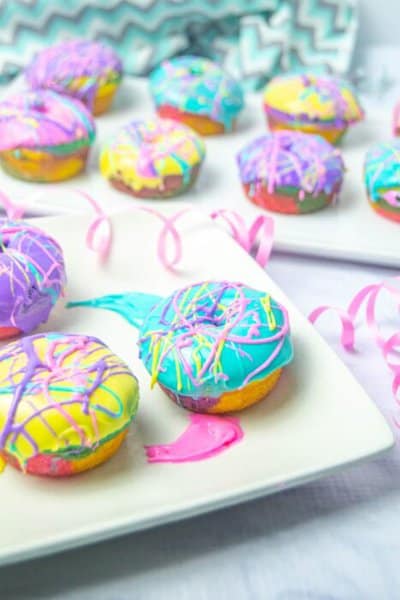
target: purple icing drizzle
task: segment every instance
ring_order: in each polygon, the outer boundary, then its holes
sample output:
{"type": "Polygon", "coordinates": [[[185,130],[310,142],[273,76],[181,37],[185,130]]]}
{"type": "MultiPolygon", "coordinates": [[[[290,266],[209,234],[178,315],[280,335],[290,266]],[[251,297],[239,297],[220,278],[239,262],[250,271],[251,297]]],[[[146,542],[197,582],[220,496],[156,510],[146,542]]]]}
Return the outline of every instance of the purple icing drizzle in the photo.
{"type": "Polygon", "coordinates": [[[56,241],[39,229],[23,222],[13,222],[6,219],[0,219],[0,327],[14,327],[25,333],[29,333],[40,324],[47,321],[51,310],[64,288],[66,277],[62,250],[56,241]]]}
{"type": "Polygon", "coordinates": [[[341,153],[322,137],[293,131],[279,131],[272,134],[267,134],[254,140],[239,152],[237,159],[242,184],[267,185],[270,194],[280,187],[289,187],[298,188],[305,193],[317,195],[322,192],[329,194],[338,190],[343,179],[344,165],[341,153]]]}

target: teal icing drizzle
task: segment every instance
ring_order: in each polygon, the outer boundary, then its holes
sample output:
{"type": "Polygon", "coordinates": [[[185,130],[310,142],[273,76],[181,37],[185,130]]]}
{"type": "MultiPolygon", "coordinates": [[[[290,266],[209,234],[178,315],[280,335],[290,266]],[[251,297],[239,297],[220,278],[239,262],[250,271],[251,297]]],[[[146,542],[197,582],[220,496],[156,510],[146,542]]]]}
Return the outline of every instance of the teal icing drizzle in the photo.
{"type": "Polygon", "coordinates": [[[81,302],[68,303],[68,307],[85,306],[110,310],[118,313],[139,331],[139,354],[151,377],[152,386],[157,382],[171,391],[197,399],[205,397],[218,397],[224,392],[236,390],[254,381],[262,379],[292,361],[293,353],[288,317],[285,309],[264,292],[255,290],[239,283],[223,282],[204,282],[189,286],[175,292],[167,298],[137,293],[118,294],[81,302]]]}
{"type": "MultiPolygon", "coordinates": [[[[375,144],[367,153],[364,166],[365,182],[369,196],[372,202],[379,202],[387,191],[398,191],[400,196],[400,140],[394,139],[387,142],[375,144]]],[[[400,202],[398,206],[400,209],[400,202]]]]}
{"type": "Polygon", "coordinates": [[[223,124],[226,130],[231,130],[235,119],[244,106],[244,98],[242,89],[239,83],[226,73],[216,64],[206,59],[192,56],[182,56],[163,62],[150,76],[150,87],[156,106],[170,106],[185,112],[209,117],[223,124]]]}

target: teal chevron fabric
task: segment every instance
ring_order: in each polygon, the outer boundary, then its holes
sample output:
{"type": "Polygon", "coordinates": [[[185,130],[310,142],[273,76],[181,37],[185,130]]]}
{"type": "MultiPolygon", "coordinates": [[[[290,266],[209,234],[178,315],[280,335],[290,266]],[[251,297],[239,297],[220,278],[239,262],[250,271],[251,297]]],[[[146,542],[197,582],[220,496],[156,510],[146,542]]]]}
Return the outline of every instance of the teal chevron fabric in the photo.
{"type": "Polygon", "coordinates": [[[123,59],[125,72],[136,75],[146,74],[165,58],[185,52],[201,54],[217,60],[243,81],[248,88],[257,88],[277,72],[305,67],[345,72],[349,65],[354,45],[358,21],[356,0],[102,0],[0,0],[0,80],[6,80],[14,75],[29,62],[35,52],[43,47],[67,38],[78,37],[103,40],[113,46],[123,59]]]}

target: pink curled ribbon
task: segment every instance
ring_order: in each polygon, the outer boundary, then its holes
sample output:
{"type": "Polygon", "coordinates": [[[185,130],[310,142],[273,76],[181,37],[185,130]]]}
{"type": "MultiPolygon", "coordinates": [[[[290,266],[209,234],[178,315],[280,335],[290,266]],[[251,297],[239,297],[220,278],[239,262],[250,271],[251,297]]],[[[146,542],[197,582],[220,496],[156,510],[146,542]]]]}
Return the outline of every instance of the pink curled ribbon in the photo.
{"type": "Polygon", "coordinates": [[[26,207],[22,205],[18,205],[11,201],[11,200],[4,192],[0,191],[0,204],[4,209],[6,213],[8,219],[13,220],[17,220],[21,219],[24,215],[26,211],[26,207]]]}
{"type": "Polygon", "coordinates": [[[312,311],[309,317],[310,323],[315,323],[321,315],[329,311],[333,311],[339,316],[341,323],[341,344],[346,351],[354,351],[355,345],[356,319],[359,314],[364,306],[366,322],[375,343],[380,350],[387,366],[393,375],[392,390],[397,402],[400,403],[398,395],[400,387],[400,330],[386,337],[381,333],[376,313],[378,300],[382,291],[388,292],[394,299],[398,307],[400,307],[400,277],[395,277],[382,283],[369,285],[361,289],[354,297],[346,310],[330,306],[321,306],[312,311]]]}
{"type": "Polygon", "coordinates": [[[261,267],[265,268],[269,260],[273,245],[274,237],[274,221],[272,217],[264,215],[260,215],[256,217],[249,227],[248,227],[244,218],[237,212],[225,209],[220,209],[211,213],[210,216],[212,220],[222,219],[228,226],[233,239],[249,254],[250,254],[261,267]]]}
{"type": "Polygon", "coordinates": [[[105,263],[108,259],[111,248],[113,235],[112,232],[111,218],[103,210],[97,202],[89,194],[82,190],[76,190],[74,191],[87,200],[94,210],[96,215],[94,219],[89,226],[86,237],[86,244],[89,249],[97,253],[99,256],[101,263],[105,263]]]}

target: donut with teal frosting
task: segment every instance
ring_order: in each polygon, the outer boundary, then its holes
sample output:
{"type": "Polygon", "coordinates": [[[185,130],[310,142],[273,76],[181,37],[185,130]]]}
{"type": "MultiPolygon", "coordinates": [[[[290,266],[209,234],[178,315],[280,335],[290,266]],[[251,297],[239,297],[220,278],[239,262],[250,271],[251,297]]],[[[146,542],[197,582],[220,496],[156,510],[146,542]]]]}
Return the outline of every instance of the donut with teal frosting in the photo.
{"type": "Polygon", "coordinates": [[[179,289],[166,298],[138,293],[117,294],[96,299],[70,303],[68,307],[85,306],[107,309],[120,314],[132,325],[138,329],[139,337],[138,343],[140,356],[149,374],[152,386],[158,383],[168,396],[179,405],[192,411],[206,413],[222,413],[241,410],[261,400],[274,388],[283,370],[292,360],[293,353],[288,314],[285,308],[264,291],[257,290],[240,283],[225,281],[204,281],[179,289]]]}
{"type": "Polygon", "coordinates": [[[345,167],[340,151],[320,136],[290,130],[279,131],[256,138],[239,152],[237,159],[241,181],[246,195],[251,202],[268,210],[289,214],[301,214],[313,212],[335,202],[341,189],[345,167]]]}
{"type": "Polygon", "coordinates": [[[134,120],[124,127],[112,138],[103,147],[100,158],[100,169],[104,177],[110,180],[113,186],[122,191],[143,198],[165,198],[179,194],[189,189],[196,179],[205,155],[205,146],[203,140],[189,127],[168,119],[156,118],[146,120],[134,120]]]}
{"type": "Polygon", "coordinates": [[[367,193],[370,205],[376,213],[388,219],[398,222],[400,222],[400,139],[393,139],[387,142],[381,142],[376,144],[369,149],[366,155],[364,166],[364,174],[367,193]]]}
{"type": "Polygon", "coordinates": [[[237,81],[221,69],[218,65],[207,59],[193,56],[181,56],[163,62],[150,76],[150,88],[158,114],[162,117],[175,119],[188,125],[202,135],[212,135],[231,131],[234,127],[237,118],[244,105],[244,98],[242,88],[237,81]]]}

